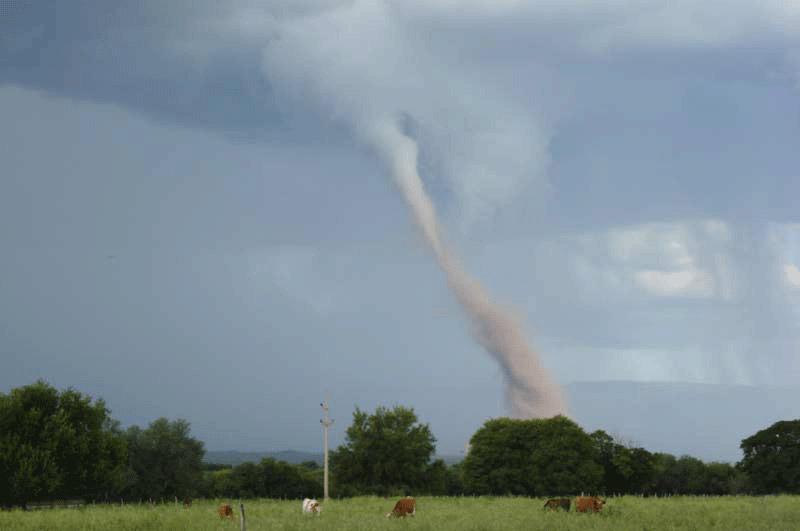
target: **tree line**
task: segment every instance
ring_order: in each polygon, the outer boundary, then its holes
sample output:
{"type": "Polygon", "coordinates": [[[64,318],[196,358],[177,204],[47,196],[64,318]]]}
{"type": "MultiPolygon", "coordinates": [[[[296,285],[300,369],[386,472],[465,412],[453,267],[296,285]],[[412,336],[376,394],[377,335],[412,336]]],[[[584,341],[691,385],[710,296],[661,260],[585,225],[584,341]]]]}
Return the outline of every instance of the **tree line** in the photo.
{"type": "MultiPolygon", "coordinates": [[[[615,440],[603,430],[588,433],[567,417],[524,420],[500,418],[487,421],[473,436],[465,460],[451,465],[434,458],[436,441],[428,424],[420,423],[413,409],[397,406],[368,412],[356,408],[343,445],[331,452],[331,493],[338,498],[363,494],[496,495],[552,496],[582,493],[664,495],[800,493],[800,420],[780,421],[742,441],[743,459],[738,463],[707,463],[693,457],[656,453],[615,440]]],[[[156,501],[190,497],[241,498],[292,498],[317,497],[322,495],[322,469],[315,461],[294,465],[268,458],[235,466],[204,464],[205,445],[192,436],[188,421],[159,418],[144,428],[133,426],[123,430],[100,398],[96,400],[73,389],[59,390],[42,381],[0,394],[0,506],[24,506],[28,502],[61,499],[156,501]]]]}
{"type": "Polygon", "coordinates": [[[202,478],[202,461],[205,451],[203,443],[190,436],[190,424],[184,420],[171,421],[163,418],[154,421],[145,430],[134,425],[123,431],[101,398],[97,400],[72,389],[60,391],[41,380],[34,384],[14,389],[8,394],[0,393],[0,506],[21,505],[34,501],[60,499],[89,499],[99,501],[126,499],[162,499],[188,495],[202,478]]]}

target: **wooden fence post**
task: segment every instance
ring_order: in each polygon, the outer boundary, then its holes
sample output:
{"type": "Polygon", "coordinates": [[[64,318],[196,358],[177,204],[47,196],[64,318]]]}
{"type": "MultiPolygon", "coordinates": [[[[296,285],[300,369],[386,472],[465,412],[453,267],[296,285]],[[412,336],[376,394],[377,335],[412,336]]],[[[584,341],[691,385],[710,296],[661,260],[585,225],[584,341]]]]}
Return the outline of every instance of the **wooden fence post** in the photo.
{"type": "Polygon", "coordinates": [[[244,504],[240,502],[240,531],[246,531],[246,524],[245,509],[244,504]]]}

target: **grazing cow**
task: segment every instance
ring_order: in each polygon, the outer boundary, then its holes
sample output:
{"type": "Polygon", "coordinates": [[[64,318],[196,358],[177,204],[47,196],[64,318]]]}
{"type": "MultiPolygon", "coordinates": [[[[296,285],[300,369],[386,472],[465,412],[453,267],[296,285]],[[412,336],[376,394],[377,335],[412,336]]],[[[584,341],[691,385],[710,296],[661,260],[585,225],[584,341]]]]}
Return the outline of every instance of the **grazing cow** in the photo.
{"type": "Polygon", "coordinates": [[[404,517],[408,515],[413,516],[415,515],[415,508],[416,504],[415,499],[410,496],[406,496],[408,497],[398,500],[394,507],[392,511],[386,514],[386,517],[404,517]]]}
{"type": "Polygon", "coordinates": [[[570,509],[571,501],[569,498],[556,498],[554,499],[550,499],[545,503],[544,508],[552,510],[564,509],[567,513],[570,509]]]}
{"type": "Polygon", "coordinates": [[[233,518],[233,510],[230,504],[223,504],[218,507],[218,513],[221,519],[222,518],[233,518]]]}
{"type": "Polygon", "coordinates": [[[192,499],[189,497],[185,497],[183,501],[183,506],[186,508],[190,508],[192,504],[192,499]]]}
{"type": "Polygon", "coordinates": [[[592,512],[596,513],[600,512],[602,508],[606,501],[596,496],[592,496],[590,497],[577,497],[575,505],[577,512],[592,512]]]}
{"type": "Polygon", "coordinates": [[[302,509],[303,513],[310,513],[321,514],[321,508],[319,502],[315,499],[304,498],[302,505],[302,509]]]}

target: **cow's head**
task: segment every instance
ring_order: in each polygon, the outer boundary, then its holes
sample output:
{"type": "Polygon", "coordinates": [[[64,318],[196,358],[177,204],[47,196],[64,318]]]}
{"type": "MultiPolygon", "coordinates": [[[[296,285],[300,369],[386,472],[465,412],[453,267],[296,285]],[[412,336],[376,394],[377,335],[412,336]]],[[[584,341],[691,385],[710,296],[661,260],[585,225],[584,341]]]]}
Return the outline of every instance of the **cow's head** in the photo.
{"type": "Polygon", "coordinates": [[[595,497],[594,500],[594,505],[596,510],[600,510],[606,502],[607,501],[599,497],[595,497]]]}

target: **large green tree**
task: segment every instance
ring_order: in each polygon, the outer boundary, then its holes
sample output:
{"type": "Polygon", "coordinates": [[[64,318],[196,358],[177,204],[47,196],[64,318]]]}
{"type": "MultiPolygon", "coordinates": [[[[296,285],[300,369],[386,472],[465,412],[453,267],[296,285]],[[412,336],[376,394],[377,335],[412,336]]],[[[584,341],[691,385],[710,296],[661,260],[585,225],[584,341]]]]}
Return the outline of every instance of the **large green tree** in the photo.
{"type": "Polygon", "coordinates": [[[116,423],[102,400],[95,400],[72,389],[60,391],[41,380],[34,384],[14,389],[8,394],[0,394],[0,502],[4,505],[23,505],[29,501],[57,498],[102,498],[115,494],[121,488],[126,468],[126,444],[116,423]]]}
{"type": "Polygon", "coordinates": [[[371,492],[381,494],[405,490],[409,491],[426,487],[431,458],[435,449],[435,439],[428,425],[419,422],[413,409],[399,406],[390,409],[380,406],[371,414],[357,408],[353,414],[353,421],[346,433],[346,443],[331,453],[332,479],[339,495],[371,492]]]}
{"type": "Polygon", "coordinates": [[[745,455],[739,465],[749,478],[751,487],[758,493],[800,493],[800,419],[788,421],[780,421],[765,429],[743,440],[740,446],[745,455]]]}
{"type": "Polygon", "coordinates": [[[205,453],[204,444],[190,435],[190,423],[182,419],[171,421],[160,417],[143,430],[137,426],[130,427],[125,433],[128,445],[130,469],[133,473],[133,478],[125,493],[128,498],[155,499],[190,496],[194,494],[202,483],[203,457],[205,453]]]}
{"type": "Polygon", "coordinates": [[[550,419],[521,420],[502,418],[489,420],[473,435],[469,452],[463,464],[464,489],[469,493],[481,494],[545,496],[595,492],[600,488],[603,475],[602,467],[597,463],[592,439],[574,422],[561,415],[550,419]]]}

